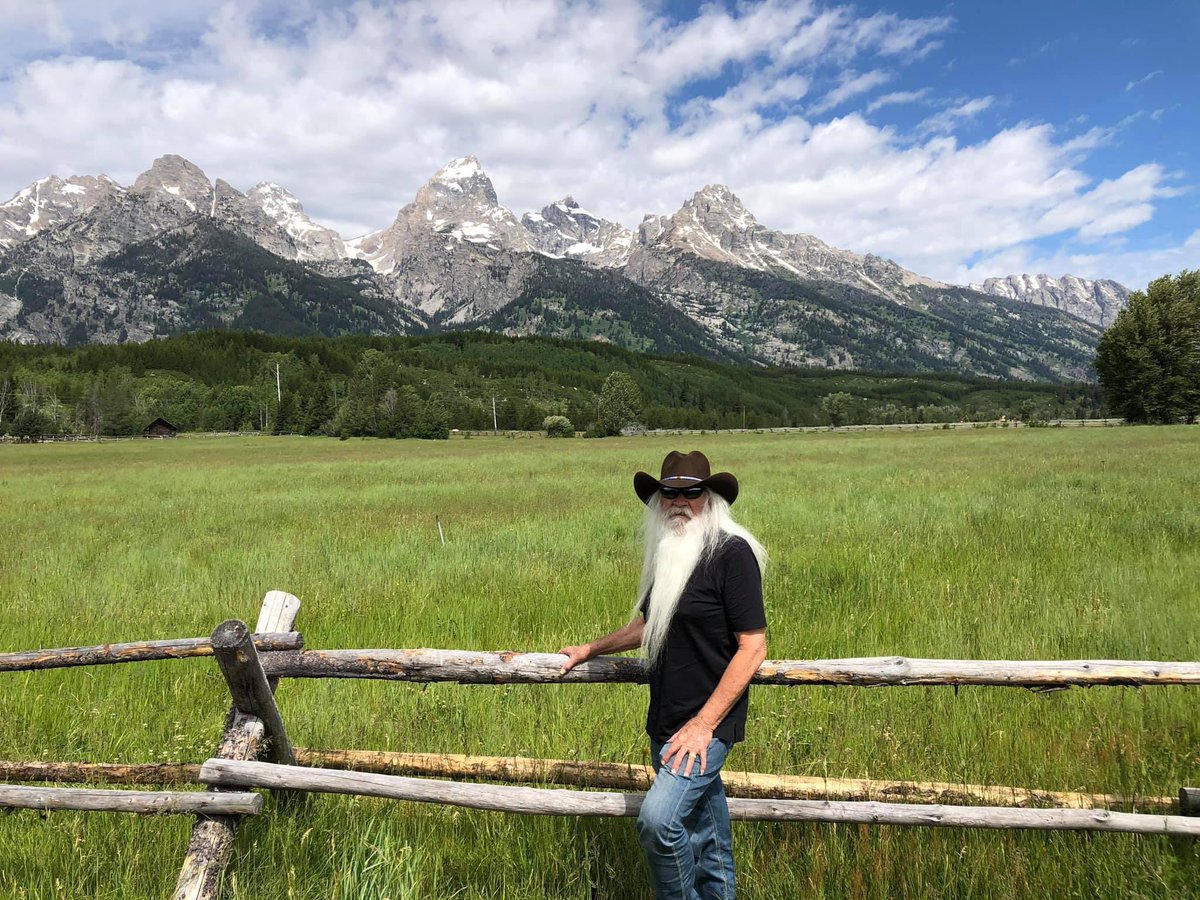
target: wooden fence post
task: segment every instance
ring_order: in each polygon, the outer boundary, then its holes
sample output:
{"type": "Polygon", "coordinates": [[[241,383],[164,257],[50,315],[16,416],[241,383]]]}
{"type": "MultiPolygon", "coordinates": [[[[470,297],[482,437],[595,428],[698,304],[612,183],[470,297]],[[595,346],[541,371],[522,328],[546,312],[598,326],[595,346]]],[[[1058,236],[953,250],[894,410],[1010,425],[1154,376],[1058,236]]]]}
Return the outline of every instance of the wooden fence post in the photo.
{"type": "Polygon", "coordinates": [[[229,687],[234,706],[239,713],[258,718],[263,724],[267,743],[265,756],[274,763],[294,765],[295,759],[285,726],[251,637],[251,632],[245,623],[239,620],[225,620],[213,631],[212,640],[214,655],[229,687]]]}
{"type": "MultiPolygon", "coordinates": [[[[222,875],[233,847],[237,818],[226,816],[198,816],[177,882],[173,900],[214,900],[218,899],[222,875]]],[[[265,728],[262,720],[231,705],[217,756],[224,759],[255,760],[262,749],[265,728]]],[[[282,591],[270,591],[264,598],[255,631],[292,631],[300,606],[299,598],[282,591]]],[[[270,680],[268,694],[273,691],[278,682],[277,678],[270,680]]]]}

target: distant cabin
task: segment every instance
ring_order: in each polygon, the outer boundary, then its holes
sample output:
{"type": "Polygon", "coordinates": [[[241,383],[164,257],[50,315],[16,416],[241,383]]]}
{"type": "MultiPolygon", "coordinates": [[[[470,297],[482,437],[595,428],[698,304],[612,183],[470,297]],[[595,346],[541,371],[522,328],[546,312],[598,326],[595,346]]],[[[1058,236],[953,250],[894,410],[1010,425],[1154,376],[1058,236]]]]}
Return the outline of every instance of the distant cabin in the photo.
{"type": "Polygon", "coordinates": [[[143,432],[144,436],[148,438],[171,438],[176,436],[178,429],[172,424],[161,418],[157,418],[145,428],[143,432]]]}

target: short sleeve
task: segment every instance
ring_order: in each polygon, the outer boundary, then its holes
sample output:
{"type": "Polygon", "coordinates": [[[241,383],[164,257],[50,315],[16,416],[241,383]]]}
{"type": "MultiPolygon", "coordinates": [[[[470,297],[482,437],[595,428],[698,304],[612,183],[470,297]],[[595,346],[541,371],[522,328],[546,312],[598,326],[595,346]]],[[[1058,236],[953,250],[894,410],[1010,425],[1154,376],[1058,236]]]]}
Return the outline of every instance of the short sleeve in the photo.
{"type": "Polygon", "coordinates": [[[727,622],[731,631],[738,633],[767,628],[763,597],[761,572],[756,558],[748,543],[738,537],[727,543],[724,554],[723,592],[727,622]]]}

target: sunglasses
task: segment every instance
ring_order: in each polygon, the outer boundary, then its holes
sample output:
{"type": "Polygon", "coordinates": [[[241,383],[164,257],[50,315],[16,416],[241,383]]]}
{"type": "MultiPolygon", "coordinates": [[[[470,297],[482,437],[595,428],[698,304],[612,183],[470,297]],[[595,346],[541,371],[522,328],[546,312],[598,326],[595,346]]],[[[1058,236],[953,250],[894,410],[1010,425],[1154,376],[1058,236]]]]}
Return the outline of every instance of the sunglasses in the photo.
{"type": "Polygon", "coordinates": [[[697,486],[684,488],[664,487],[659,487],[659,492],[663,499],[672,500],[682,495],[686,500],[694,500],[699,498],[705,490],[705,487],[697,486]]]}

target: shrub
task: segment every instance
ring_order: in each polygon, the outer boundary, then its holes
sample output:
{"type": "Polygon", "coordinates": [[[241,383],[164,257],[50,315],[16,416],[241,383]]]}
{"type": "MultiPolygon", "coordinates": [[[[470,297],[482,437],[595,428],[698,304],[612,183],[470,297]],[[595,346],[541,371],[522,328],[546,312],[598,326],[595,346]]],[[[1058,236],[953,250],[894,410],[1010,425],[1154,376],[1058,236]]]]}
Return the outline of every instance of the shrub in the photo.
{"type": "Polygon", "coordinates": [[[542,428],[546,432],[546,436],[550,438],[565,438],[574,437],[575,433],[574,427],[567,417],[560,415],[547,416],[543,421],[542,428]]]}

